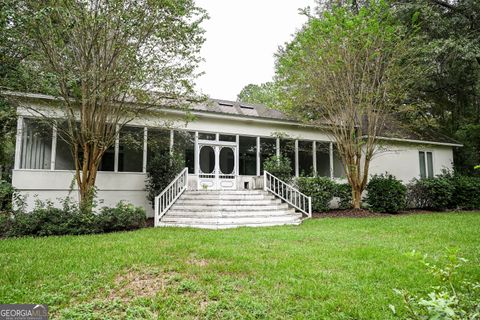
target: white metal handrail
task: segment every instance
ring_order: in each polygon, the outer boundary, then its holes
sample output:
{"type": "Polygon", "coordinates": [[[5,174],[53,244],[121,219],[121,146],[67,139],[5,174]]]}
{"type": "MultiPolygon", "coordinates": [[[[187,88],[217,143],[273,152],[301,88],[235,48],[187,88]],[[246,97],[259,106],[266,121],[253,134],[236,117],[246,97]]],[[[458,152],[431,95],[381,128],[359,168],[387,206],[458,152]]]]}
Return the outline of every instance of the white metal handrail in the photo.
{"type": "Polygon", "coordinates": [[[154,202],[155,218],[154,225],[158,227],[160,220],[163,216],[168,210],[187,188],[188,182],[188,169],[187,167],[182,170],[166,188],[155,198],[154,202]]]}
{"type": "Polygon", "coordinates": [[[267,171],[264,171],[264,190],[270,192],[279,198],[283,200],[305,214],[309,217],[312,217],[312,212],[311,197],[308,196],[302,193],[297,189],[283,181],[279,179],[267,171]]]}

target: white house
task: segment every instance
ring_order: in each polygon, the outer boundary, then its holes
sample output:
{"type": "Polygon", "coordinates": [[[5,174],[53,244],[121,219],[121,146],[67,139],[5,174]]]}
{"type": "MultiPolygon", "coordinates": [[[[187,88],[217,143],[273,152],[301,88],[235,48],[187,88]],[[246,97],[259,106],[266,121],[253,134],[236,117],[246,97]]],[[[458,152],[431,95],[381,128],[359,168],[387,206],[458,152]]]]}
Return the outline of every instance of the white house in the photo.
{"type": "MultiPolygon", "coordinates": [[[[135,120],[119,133],[115,146],[108,150],[102,161],[97,179],[98,197],[106,205],[112,206],[122,200],[144,207],[150,217],[154,217],[154,210],[146,198],[145,186],[147,162],[151,154],[147,147],[149,139],[164,139],[164,153],[173,148],[184,153],[186,170],[163,196],[158,199],[156,225],[166,225],[170,224],[201,226],[214,228],[241,225],[298,223],[300,216],[292,207],[309,214],[307,199],[270,177],[264,175],[263,165],[268,156],[284,154],[291,159],[293,172],[296,176],[317,174],[335,179],[341,179],[344,171],[327,128],[310,126],[291,120],[282,113],[262,106],[221,100],[213,100],[193,106],[191,112],[196,118],[185,124],[180,110],[164,109],[165,115],[161,120],[147,116],[135,120]],[[137,132],[143,142],[143,150],[133,149],[122,143],[122,136],[127,132],[137,132]],[[172,123],[171,129],[166,130],[158,128],[160,120],[172,123]],[[281,203],[282,192],[288,204],[281,203]],[[259,214],[255,219],[251,216],[253,211],[259,214]]],[[[55,129],[40,132],[38,122],[29,109],[47,106],[55,101],[54,97],[38,94],[15,94],[19,100],[15,164],[12,177],[13,185],[26,199],[28,207],[32,207],[36,198],[56,202],[68,195],[75,197],[74,168],[68,145],[58,137],[55,129]]],[[[440,173],[442,169],[452,169],[453,148],[461,145],[444,137],[429,138],[384,136],[385,150],[372,161],[370,174],[389,172],[405,182],[417,177],[433,176],[440,173]]]]}

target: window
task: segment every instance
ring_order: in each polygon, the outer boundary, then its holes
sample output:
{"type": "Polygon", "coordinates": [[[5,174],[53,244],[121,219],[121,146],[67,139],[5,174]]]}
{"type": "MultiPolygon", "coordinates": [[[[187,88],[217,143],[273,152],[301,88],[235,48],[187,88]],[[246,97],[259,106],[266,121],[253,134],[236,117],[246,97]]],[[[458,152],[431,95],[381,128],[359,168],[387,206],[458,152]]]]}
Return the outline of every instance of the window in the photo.
{"type": "Polygon", "coordinates": [[[342,178],[346,176],[346,174],[344,166],[341,158],[335,145],[334,144],[333,157],[333,168],[334,178],[342,178]]]}
{"type": "Polygon", "coordinates": [[[22,144],[20,168],[25,169],[50,169],[51,167],[52,134],[52,127],[42,123],[38,120],[32,119],[24,119],[22,138],[22,144]]]}
{"type": "Polygon", "coordinates": [[[317,176],[328,177],[330,177],[330,143],[326,142],[317,142],[316,145],[316,162],[317,176]]]}
{"type": "Polygon", "coordinates": [[[212,141],[216,140],[216,134],[212,133],[199,133],[199,140],[212,140],[212,141]]]}
{"type": "Polygon", "coordinates": [[[244,137],[240,136],[239,141],[239,175],[256,175],[256,137],[244,137]]]}
{"type": "Polygon", "coordinates": [[[313,174],[313,142],[309,141],[300,141],[298,142],[298,146],[299,174],[302,176],[312,176],[313,174]]]}
{"type": "Polygon", "coordinates": [[[185,161],[185,167],[188,167],[188,173],[194,173],[195,168],[194,164],[195,164],[195,132],[178,131],[174,131],[174,150],[182,155],[185,161]]]}
{"type": "Polygon", "coordinates": [[[280,151],[282,156],[287,158],[291,161],[292,174],[295,174],[295,141],[293,140],[283,140],[283,138],[280,142],[280,151]]]}
{"type": "Polygon", "coordinates": [[[150,161],[154,156],[159,155],[170,152],[170,131],[165,129],[148,129],[147,136],[147,166],[150,161]]]}
{"type": "Polygon", "coordinates": [[[419,150],[420,171],[420,178],[433,178],[434,176],[433,163],[433,156],[432,152],[420,151],[419,150]]]}
{"type": "Polygon", "coordinates": [[[98,171],[114,171],[115,155],[115,148],[116,147],[112,146],[107,149],[103,155],[98,171]]]}
{"type": "Polygon", "coordinates": [[[221,135],[223,134],[219,135],[219,139],[220,141],[231,142],[236,142],[236,136],[234,135],[221,135]]]}
{"type": "Polygon", "coordinates": [[[119,140],[119,147],[118,170],[120,172],[143,172],[143,153],[144,131],[143,127],[125,127],[120,131],[119,140]]]}
{"type": "Polygon", "coordinates": [[[260,138],[260,158],[261,170],[261,174],[263,174],[264,168],[264,162],[271,157],[276,155],[276,139],[274,138],[260,138]]]}
{"type": "MultiPolygon", "coordinates": [[[[68,139],[67,135],[68,129],[67,124],[68,123],[65,122],[58,124],[57,129],[56,157],[55,158],[55,170],[75,170],[74,160],[72,156],[72,148],[70,144],[63,139],[68,139]]],[[[80,153],[79,158],[81,159],[83,158],[80,153]]]]}

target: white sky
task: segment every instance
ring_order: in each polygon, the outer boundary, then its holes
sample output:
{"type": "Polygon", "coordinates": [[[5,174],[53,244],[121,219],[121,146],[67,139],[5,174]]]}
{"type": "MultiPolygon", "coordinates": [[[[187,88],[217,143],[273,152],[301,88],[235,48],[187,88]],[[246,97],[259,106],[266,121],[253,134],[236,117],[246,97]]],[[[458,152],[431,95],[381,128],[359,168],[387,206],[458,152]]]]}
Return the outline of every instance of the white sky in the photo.
{"type": "Polygon", "coordinates": [[[279,46],[290,40],[292,35],[306,21],[306,17],[298,14],[298,9],[314,5],[314,0],[197,0],[195,4],[207,10],[210,17],[203,25],[206,31],[206,41],[202,49],[202,57],[206,60],[200,68],[206,74],[197,80],[197,89],[213,98],[235,100],[237,95],[245,85],[252,83],[257,84],[272,80],[274,73],[274,54],[279,46]]]}

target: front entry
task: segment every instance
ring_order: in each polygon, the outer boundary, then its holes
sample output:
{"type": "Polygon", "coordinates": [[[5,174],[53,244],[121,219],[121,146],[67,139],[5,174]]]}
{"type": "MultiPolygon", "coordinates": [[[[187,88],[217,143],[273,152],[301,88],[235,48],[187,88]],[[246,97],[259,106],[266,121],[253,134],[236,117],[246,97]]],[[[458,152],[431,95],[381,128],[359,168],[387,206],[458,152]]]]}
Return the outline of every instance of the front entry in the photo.
{"type": "Polygon", "coordinates": [[[199,190],[227,190],[236,189],[236,173],[237,169],[236,152],[236,145],[231,144],[211,143],[200,143],[199,141],[198,150],[199,154],[197,158],[199,162],[198,166],[199,170],[198,187],[199,190]]]}

